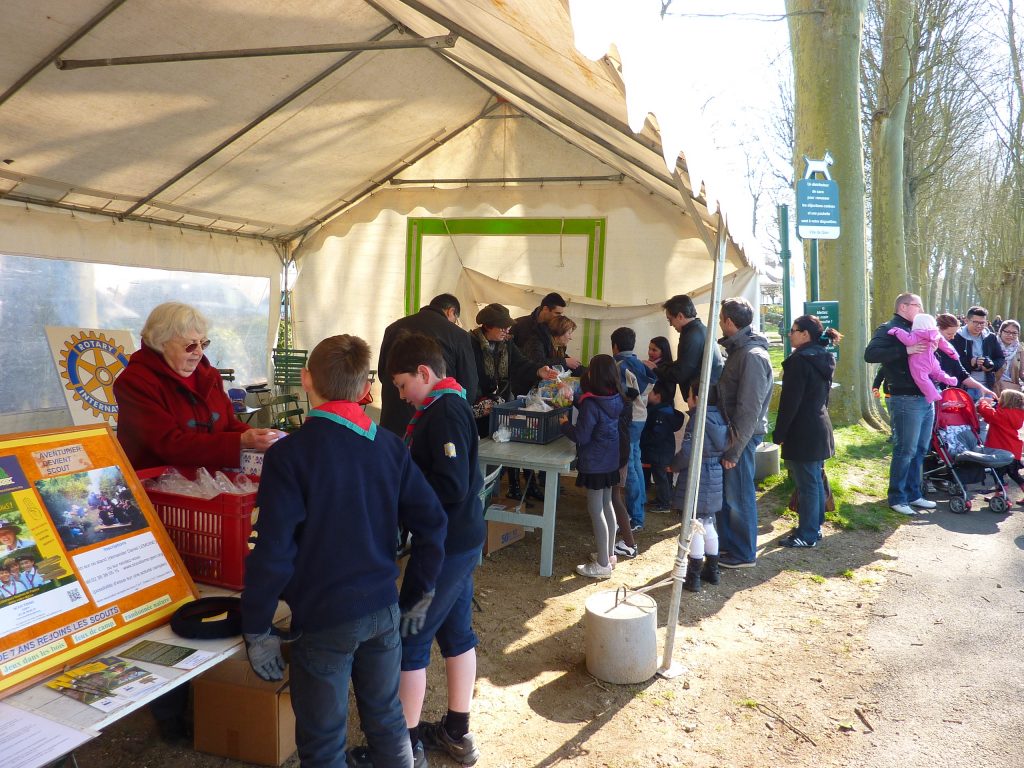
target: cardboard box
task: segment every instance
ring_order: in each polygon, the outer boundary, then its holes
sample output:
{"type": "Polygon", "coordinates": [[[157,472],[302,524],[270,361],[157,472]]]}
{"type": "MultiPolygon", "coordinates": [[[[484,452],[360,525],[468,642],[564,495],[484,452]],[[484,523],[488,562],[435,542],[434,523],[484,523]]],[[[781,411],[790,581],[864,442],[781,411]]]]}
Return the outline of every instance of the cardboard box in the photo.
{"type": "Polygon", "coordinates": [[[284,681],[266,682],[255,676],[244,656],[226,660],[193,681],[194,699],[194,748],[199,751],[250,763],[278,767],[295,752],[295,721],[288,685],[287,670],[284,681]]]}
{"type": "MultiPolygon", "coordinates": [[[[489,554],[524,538],[525,530],[523,526],[492,521],[487,521],[487,538],[484,545],[483,555],[489,554]]],[[[487,508],[502,510],[508,509],[503,505],[493,504],[487,508]]]]}

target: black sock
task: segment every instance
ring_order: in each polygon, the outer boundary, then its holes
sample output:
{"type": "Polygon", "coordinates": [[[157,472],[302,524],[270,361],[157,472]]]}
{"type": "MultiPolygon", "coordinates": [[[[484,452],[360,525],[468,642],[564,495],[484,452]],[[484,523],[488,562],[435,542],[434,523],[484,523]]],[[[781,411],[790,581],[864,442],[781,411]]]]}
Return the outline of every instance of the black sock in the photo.
{"type": "Polygon", "coordinates": [[[469,712],[464,713],[456,712],[449,709],[446,715],[443,719],[443,726],[448,735],[454,740],[461,740],[469,731],[469,712]]]}
{"type": "Polygon", "coordinates": [[[420,742],[419,727],[418,725],[408,729],[411,744],[414,750],[415,750],[416,745],[420,742]]]}

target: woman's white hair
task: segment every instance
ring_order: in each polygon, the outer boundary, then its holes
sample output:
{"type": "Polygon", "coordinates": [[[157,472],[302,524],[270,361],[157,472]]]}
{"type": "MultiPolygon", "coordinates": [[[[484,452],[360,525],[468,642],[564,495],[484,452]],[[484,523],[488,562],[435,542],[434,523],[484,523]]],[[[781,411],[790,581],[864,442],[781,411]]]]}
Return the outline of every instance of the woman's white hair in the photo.
{"type": "Polygon", "coordinates": [[[146,345],[158,352],[162,353],[167,342],[175,338],[196,334],[206,336],[209,325],[205,316],[192,306],[179,302],[166,302],[155,307],[150,313],[141,331],[142,339],[146,345]]]}

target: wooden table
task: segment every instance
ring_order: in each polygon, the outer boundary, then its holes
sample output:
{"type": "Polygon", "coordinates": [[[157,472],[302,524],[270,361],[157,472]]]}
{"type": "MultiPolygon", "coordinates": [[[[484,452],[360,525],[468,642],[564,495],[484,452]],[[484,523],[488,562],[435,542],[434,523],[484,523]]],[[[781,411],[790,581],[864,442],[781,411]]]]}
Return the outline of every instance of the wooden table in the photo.
{"type": "Polygon", "coordinates": [[[552,576],[557,501],[560,475],[569,472],[576,457],[576,446],[564,436],[555,441],[542,445],[518,442],[496,443],[490,438],[481,439],[479,449],[479,460],[483,468],[487,465],[500,465],[546,473],[544,492],[544,509],[541,515],[523,513],[520,506],[514,511],[493,510],[487,512],[486,519],[541,530],[541,542],[540,575],[547,577],[552,576]]]}
{"type": "MultiPolygon", "coordinates": [[[[184,684],[243,649],[242,636],[207,640],[181,638],[173,632],[167,623],[104,651],[96,657],[114,656],[143,640],[150,640],[212,652],[213,656],[194,668],[186,670],[130,659],[130,663],[168,679],[166,683],[146,696],[108,714],[47,687],[44,681],[4,698],[3,703],[43,717],[87,734],[90,739],[100,735],[100,731],[144,706],[175,687],[184,684]]],[[[202,597],[236,595],[240,593],[199,584],[202,597]]],[[[274,622],[280,623],[290,617],[290,611],[285,604],[279,603],[274,622]]],[[[83,659],[70,666],[79,666],[87,661],[83,659]]],[[[38,766],[50,763],[44,760],[38,766]]]]}

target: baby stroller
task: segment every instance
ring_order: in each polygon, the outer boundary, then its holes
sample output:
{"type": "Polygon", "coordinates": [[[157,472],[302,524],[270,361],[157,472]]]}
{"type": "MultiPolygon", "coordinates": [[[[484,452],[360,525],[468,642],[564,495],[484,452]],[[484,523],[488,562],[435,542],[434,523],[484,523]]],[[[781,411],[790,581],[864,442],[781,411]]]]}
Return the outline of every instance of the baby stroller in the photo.
{"type": "Polygon", "coordinates": [[[932,438],[932,451],[923,476],[946,490],[950,497],[949,506],[951,513],[963,514],[971,510],[972,504],[966,485],[982,482],[989,475],[995,480],[995,493],[987,500],[992,513],[1006,513],[1010,504],[997,470],[1011,463],[1015,457],[1008,451],[983,447],[980,443],[980,425],[973,401],[968,393],[958,388],[946,388],[936,403],[936,415],[932,438]]]}

